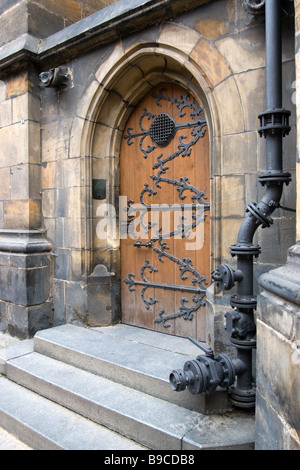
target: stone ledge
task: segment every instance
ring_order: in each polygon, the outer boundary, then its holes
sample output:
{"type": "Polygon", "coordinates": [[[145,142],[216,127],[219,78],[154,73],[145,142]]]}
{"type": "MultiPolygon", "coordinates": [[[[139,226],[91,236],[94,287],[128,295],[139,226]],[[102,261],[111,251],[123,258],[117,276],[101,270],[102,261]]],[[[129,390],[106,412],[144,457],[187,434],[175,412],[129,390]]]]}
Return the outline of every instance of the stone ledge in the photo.
{"type": "Polygon", "coordinates": [[[26,34],[14,41],[0,48],[0,79],[13,68],[17,68],[29,60],[41,64],[46,63],[53,67],[73,58],[81,53],[86,53],[94,48],[114,41],[130,33],[136,32],[157,23],[164,22],[180,14],[207,3],[212,0],[189,0],[188,4],[179,0],[124,0],[112,4],[56,33],[49,36],[43,40],[26,34]]]}
{"type": "Polygon", "coordinates": [[[293,303],[300,305],[300,278],[299,274],[300,272],[300,243],[291,247],[288,251],[288,253],[286,265],[268,272],[260,276],[259,281],[260,286],[267,290],[272,292],[283,298],[288,300],[293,303]]]}
{"type": "Polygon", "coordinates": [[[44,238],[45,232],[41,230],[10,230],[0,229],[0,251],[4,252],[25,253],[49,252],[52,250],[52,246],[50,242],[44,238]]]}

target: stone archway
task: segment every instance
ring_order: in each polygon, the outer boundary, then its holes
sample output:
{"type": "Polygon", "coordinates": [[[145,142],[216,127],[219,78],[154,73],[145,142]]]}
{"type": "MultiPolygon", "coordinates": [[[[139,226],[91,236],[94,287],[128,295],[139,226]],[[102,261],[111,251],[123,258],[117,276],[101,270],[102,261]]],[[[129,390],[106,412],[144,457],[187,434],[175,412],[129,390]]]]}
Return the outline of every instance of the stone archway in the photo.
{"type": "MultiPolygon", "coordinates": [[[[150,44],[138,44],[125,50],[121,42],[117,44],[111,54],[95,73],[95,78],[78,107],[78,117],[74,122],[74,127],[79,128],[81,137],[82,173],[81,177],[84,182],[82,195],[83,205],[82,229],[85,241],[83,271],[83,275],[88,283],[99,284],[104,283],[106,291],[114,289],[114,295],[118,302],[120,279],[120,250],[119,236],[112,238],[108,235],[104,240],[96,236],[96,226],[99,221],[98,208],[104,202],[118,208],[119,182],[119,157],[121,141],[125,125],[136,104],[156,85],[163,81],[177,83],[191,92],[203,105],[207,118],[210,137],[210,171],[212,178],[212,194],[222,197],[216,190],[214,174],[220,172],[220,137],[229,120],[228,111],[224,110],[221,121],[218,111],[220,97],[213,86],[228,76],[228,68],[221,56],[215,52],[209,63],[200,67],[198,62],[205,44],[196,40],[188,55],[170,44],[155,47],[150,44]],[[93,180],[101,180],[105,188],[105,199],[93,199],[93,180]]],[[[219,257],[220,248],[218,242],[220,230],[219,218],[215,215],[220,201],[216,199],[216,208],[211,214],[211,226],[212,248],[215,258],[219,257]]],[[[234,79],[226,87],[234,89],[234,79]]],[[[115,313],[112,318],[117,320],[119,313],[115,313]]],[[[115,215],[118,229],[118,210],[115,215]]],[[[235,106],[239,106],[239,99],[235,106]]],[[[104,323],[108,323],[107,318],[104,323]]]]}

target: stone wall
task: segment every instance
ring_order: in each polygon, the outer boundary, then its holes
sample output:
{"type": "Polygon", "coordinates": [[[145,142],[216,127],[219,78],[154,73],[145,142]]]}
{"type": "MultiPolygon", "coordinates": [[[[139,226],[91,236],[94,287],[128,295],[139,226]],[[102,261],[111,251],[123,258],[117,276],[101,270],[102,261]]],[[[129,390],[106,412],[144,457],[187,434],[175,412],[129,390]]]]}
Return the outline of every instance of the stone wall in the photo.
{"type": "MultiPolygon", "coordinates": [[[[264,17],[250,13],[240,0],[190,1],[188,7],[181,1],[157,2],[157,9],[148,9],[148,1],[128,0],[91,16],[97,10],[116,2],[92,0],[4,1],[0,7],[0,215],[0,329],[22,338],[32,336],[37,330],[68,322],[94,326],[111,324],[121,319],[120,296],[120,252],[118,239],[97,237],[98,209],[101,203],[108,202],[118,208],[120,144],[127,119],[134,107],[151,88],[163,81],[174,81],[188,89],[205,108],[210,133],[211,189],[211,271],[222,262],[235,267],[228,246],[235,244],[248,202],[260,202],[264,189],[257,182],[257,174],[265,170],[265,142],[257,136],[258,114],[265,109],[265,56],[264,17]],[[68,74],[68,83],[58,88],[44,88],[39,80],[39,73],[61,65],[68,74]],[[92,179],[106,180],[106,200],[93,200],[92,179]]],[[[296,222],[293,212],[278,209],[273,216],[274,222],[271,228],[257,231],[255,242],[263,248],[255,264],[256,291],[259,295],[257,318],[258,335],[257,384],[257,448],[288,449],[299,448],[299,353],[299,253],[300,227],[298,194],[296,222]]],[[[295,208],[296,188],[299,184],[299,160],[295,161],[297,139],[296,124],[299,114],[299,56],[298,47],[300,1],[295,3],[296,21],[296,73],[295,77],[294,20],[290,2],[286,2],[283,14],[283,106],[292,111],[290,136],[284,139],[284,170],[292,173],[292,183],[284,189],[282,206],[295,208]]],[[[231,352],[224,326],[224,314],[230,307],[229,298],[212,285],[207,289],[207,340],[216,352],[231,352]]]]}
{"type": "Polygon", "coordinates": [[[52,0],[1,0],[0,11],[0,46],[11,41],[24,34],[28,33],[40,38],[44,38],[78,21],[115,2],[117,0],[62,0],[58,1],[52,0]]]}
{"type": "Polygon", "coordinates": [[[28,337],[35,333],[37,329],[47,327],[52,320],[52,308],[49,300],[51,289],[51,265],[49,252],[52,246],[44,237],[41,208],[42,202],[41,189],[40,142],[40,108],[39,89],[35,73],[29,67],[19,73],[0,83],[0,137],[1,141],[0,162],[1,185],[0,220],[0,245],[1,285],[0,289],[1,329],[8,330],[11,334],[22,337],[28,337]]]}
{"type": "MultiPolygon", "coordinates": [[[[46,238],[52,245],[53,282],[49,284],[49,299],[53,298],[53,316],[49,325],[76,321],[91,324],[106,324],[120,319],[119,241],[99,240],[96,235],[98,201],[92,200],[92,178],[107,179],[107,202],[117,205],[119,183],[118,164],[120,142],[126,121],[134,106],[151,87],[164,80],[178,81],[197,97],[205,106],[210,127],[211,142],[212,226],[212,270],[222,262],[234,263],[230,256],[229,245],[234,244],[248,203],[260,200],[263,189],[257,186],[257,173],[264,169],[264,142],[257,137],[258,113],[264,109],[264,18],[254,16],[244,9],[242,2],[218,0],[213,2],[204,1],[199,7],[185,13],[181,2],[172,2],[171,19],[157,25],[158,11],[144,16],[134,0],[136,20],[133,32],[129,3],[119,2],[116,8],[85,19],[82,34],[80,21],[64,32],[60,31],[41,42],[37,49],[30,48],[31,60],[24,54],[24,72],[13,72],[1,82],[1,129],[3,146],[1,152],[3,177],[8,183],[2,190],[1,206],[2,210],[1,226],[6,231],[11,229],[46,230],[46,238]],[[51,66],[63,65],[69,76],[68,84],[61,88],[43,88],[37,75],[46,69],[51,61],[51,66]],[[25,184],[18,185],[21,180],[20,164],[26,169],[25,184]],[[22,141],[28,155],[24,158],[22,141]],[[59,49],[59,55],[55,55],[55,43],[59,49]],[[90,26],[93,35],[85,34],[90,26]],[[118,21],[118,14],[122,19],[122,29],[118,21]],[[112,15],[110,23],[106,15],[112,15]]],[[[256,264],[256,275],[284,263],[286,250],[294,242],[295,226],[293,214],[278,210],[273,228],[257,233],[257,243],[262,246],[262,254],[256,264]]],[[[208,291],[208,341],[217,350],[226,348],[227,338],[223,336],[223,310],[229,307],[229,299],[211,286],[208,291]]],[[[294,78],[293,19],[284,16],[284,105],[291,110],[294,78]]],[[[292,115],[292,134],[285,143],[285,169],[294,174],[295,119],[292,115]]],[[[284,195],[283,205],[292,206],[295,190],[294,181],[284,195]]],[[[69,2],[48,2],[39,3],[39,8],[64,8],[69,2]]],[[[12,49],[6,47],[5,74],[12,49]]],[[[67,13],[61,12],[61,18],[67,18],[67,13]]],[[[2,319],[3,328],[7,328],[7,322],[2,319]]]]}
{"type": "MultiPolygon", "coordinates": [[[[107,202],[117,205],[119,181],[118,169],[119,147],[127,117],[135,104],[151,87],[164,80],[177,80],[197,95],[206,107],[211,132],[212,232],[212,270],[221,262],[227,262],[234,266],[235,260],[230,257],[229,245],[234,244],[248,203],[261,200],[263,189],[257,183],[257,173],[265,168],[264,142],[257,134],[258,121],[257,116],[265,107],[264,42],[264,20],[253,16],[243,9],[241,2],[217,0],[165,23],[125,37],[118,41],[101,47],[65,64],[70,76],[69,84],[63,90],[48,89],[42,90],[42,178],[43,220],[49,239],[54,247],[54,300],[56,321],[84,321],[90,324],[101,324],[120,319],[119,292],[119,243],[114,240],[99,240],[96,235],[97,209],[102,202],[93,200],[91,192],[91,179],[98,178],[107,180],[107,202]]],[[[286,250],[295,240],[295,219],[292,213],[280,210],[274,216],[274,225],[270,230],[258,230],[257,243],[262,246],[262,253],[255,265],[256,276],[285,262],[286,250]]],[[[284,104],[293,111],[291,136],[285,142],[285,169],[293,173],[293,183],[284,193],[283,204],[292,208],[295,195],[295,110],[292,100],[294,76],[294,52],[293,19],[284,16],[284,104]]],[[[223,328],[224,310],[229,308],[229,296],[221,294],[213,286],[209,289],[208,304],[209,341],[217,350],[227,348],[227,338],[223,328]]]]}

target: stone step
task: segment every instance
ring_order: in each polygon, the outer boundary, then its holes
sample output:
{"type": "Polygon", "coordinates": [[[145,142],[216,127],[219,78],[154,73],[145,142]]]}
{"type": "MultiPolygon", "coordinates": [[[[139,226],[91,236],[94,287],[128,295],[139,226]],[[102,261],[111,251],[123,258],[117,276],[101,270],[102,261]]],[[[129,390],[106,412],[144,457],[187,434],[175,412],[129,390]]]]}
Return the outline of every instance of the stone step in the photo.
{"type": "Polygon", "coordinates": [[[192,410],[198,411],[223,412],[227,406],[227,395],[219,393],[216,400],[216,396],[208,397],[201,395],[196,396],[187,391],[177,393],[172,390],[169,383],[169,374],[174,369],[182,369],[185,362],[189,359],[194,359],[201,351],[189,340],[136,327],[121,324],[111,327],[88,329],[72,325],[65,325],[38,332],[34,338],[34,350],[39,353],[45,355],[116,382],[192,410]]]}
{"type": "Polygon", "coordinates": [[[242,449],[253,448],[254,436],[254,421],[250,418],[231,418],[217,415],[208,417],[204,415],[120,384],[52,358],[34,352],[11,360],[7,364],[7,378],[71,410],[148,448],[162,450],[181,450],[228,448],[242,449]]]}
{"type": "Polygon", "coordinates": [[[32,449],[39,450],[121,450],[128,451],[142,450],[146,448],[126,438],[75,413],[3,377],[0,377],[0,426],[32,449]]]}

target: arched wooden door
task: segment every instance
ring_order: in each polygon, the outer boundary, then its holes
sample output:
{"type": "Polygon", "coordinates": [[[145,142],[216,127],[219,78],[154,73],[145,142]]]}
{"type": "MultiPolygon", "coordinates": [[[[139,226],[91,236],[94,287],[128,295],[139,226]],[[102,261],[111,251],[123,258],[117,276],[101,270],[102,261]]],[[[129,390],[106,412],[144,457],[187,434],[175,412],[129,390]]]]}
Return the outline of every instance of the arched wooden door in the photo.
{"type": "Polygon", "coordinates": [[[210,278],[210,224],[209,211],[210,189],[209,166],[209,141],[207,124],[203,110],[190,93],[177,84],[162,83],[145,96],[135,109],[127,123],[122,140],[120,162],[121,196],[120,222],[121,232],[121,290],[122,322],[184,337],[190,335],[205,341],[205,294],[210,278]]]}

